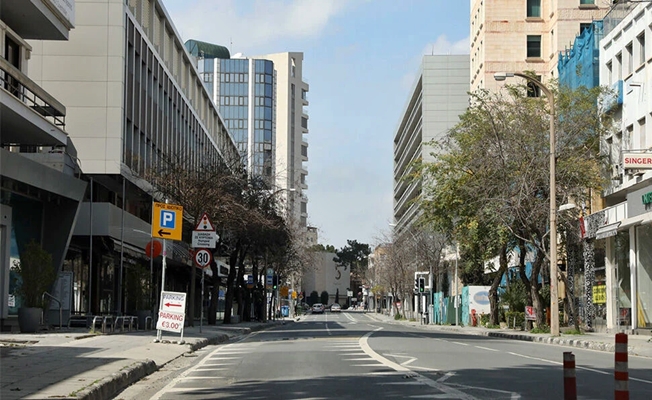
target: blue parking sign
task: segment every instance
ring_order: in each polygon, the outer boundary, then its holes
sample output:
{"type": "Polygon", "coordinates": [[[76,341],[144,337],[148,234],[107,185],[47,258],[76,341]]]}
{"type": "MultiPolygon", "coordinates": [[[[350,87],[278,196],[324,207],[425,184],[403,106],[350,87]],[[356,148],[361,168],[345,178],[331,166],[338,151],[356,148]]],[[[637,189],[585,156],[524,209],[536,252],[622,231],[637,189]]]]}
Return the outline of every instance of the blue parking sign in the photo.
{"type": "Polygon", "coordinates": [[[161,210],[160,222],[160,226],[164,228],[173,229],[175,228],[175,221],[176,213],[173,211],[165,210],[161,210]]]}

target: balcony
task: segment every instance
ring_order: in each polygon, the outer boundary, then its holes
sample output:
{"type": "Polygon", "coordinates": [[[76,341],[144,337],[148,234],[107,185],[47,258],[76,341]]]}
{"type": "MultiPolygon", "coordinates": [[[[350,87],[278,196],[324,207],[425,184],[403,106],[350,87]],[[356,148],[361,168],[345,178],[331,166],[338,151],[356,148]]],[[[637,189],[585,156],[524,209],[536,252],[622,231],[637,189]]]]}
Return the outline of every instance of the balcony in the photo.
{"type": "Polygon", "coordinates": [[[303,162],[308,161],[308,144],[304,142],[302,142],[301,149],[301,161],[303,162]]]}
{"type": "Polygon", "coordinates": [[[64,131],[66,110],[64,106],[48,93],[19,70],[3,58],[0,58],[0,116],[0,130],[2,134],[0,138],[0,145],[58,146],[67,144],[67,135],[64,131]]]}
{"type": "Polygon", "coordinates": [[[307,116],[302,116],[301,119],[301,127],[303,131],[303,133],[308,133],[308,120],[307,116]]]}
{"type": "Polygon", "coordinates": [[[75,2],[62,0],[6,0],[0,2],[0,14],[4,23],[6,24],[23,39],[46,40],[68,40],[69,31],[74,28],[75,10],[75,2]]]}
{"type": "Polygon", "coordinates": [[[303,104],[304,105],[309,105],[308,93],[307,90],[303,89],[301,91],[301,96],[303,104]]]}

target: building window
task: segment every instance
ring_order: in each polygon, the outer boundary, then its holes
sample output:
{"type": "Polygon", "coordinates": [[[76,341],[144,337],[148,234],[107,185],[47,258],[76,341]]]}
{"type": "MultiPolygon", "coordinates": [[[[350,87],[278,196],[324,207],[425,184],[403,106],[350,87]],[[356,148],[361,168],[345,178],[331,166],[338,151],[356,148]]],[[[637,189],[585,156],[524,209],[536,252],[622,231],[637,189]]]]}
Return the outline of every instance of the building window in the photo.
{"type": "Polygon", "coordinates": [[[529,18],[540,18],[541,16],[541,0],[527,0],[527,11],[526,16],[529,18]]]}
{"type": "Polygon", "coordinates": [[[616,56],[616,66],[615,64],[616,70],[616,76],[617,80],[622,80],[623,77],[622,76],[623,67],[622,62],[622,53],[618,53],[616,56]]]}
{"type": "Polygon", "coordinates": [[[638,63],[639,65],[645,63],[646,58],[645,49],[645,32],[644,32],[637,36],[638,48],[638,63]]]}
{"type": "Polygon", "coordinates": [[[630,75],[633,71],[633,45],[631,41],[630,43],[626,45],[625,49],[626,57],[625,64],[626,72],[626,76],[630,75]]]}
{"type": "Polygon", "coordinates": [[[541,35],[527,35],[527,58],[541,58],[541,35]]]}
{"type": "Polygon", "coordinates": [[[591,4],[591,5],[595,4],[595,0],[580,0],[580,4],[591,4]]]}
{"type": "Polygon", "coordinates": [[[613,66],[611,61],[610,61],[606,64],[607,72],[607,83],[610,85],[614,83],[613,78],[613,66]]]}
{"type": "Polygon", "coordinates": [[[590,29],[592,25],[592,23],[580,23],[579,27],[579,31],[580,35],[587,29],[590,29]]]}

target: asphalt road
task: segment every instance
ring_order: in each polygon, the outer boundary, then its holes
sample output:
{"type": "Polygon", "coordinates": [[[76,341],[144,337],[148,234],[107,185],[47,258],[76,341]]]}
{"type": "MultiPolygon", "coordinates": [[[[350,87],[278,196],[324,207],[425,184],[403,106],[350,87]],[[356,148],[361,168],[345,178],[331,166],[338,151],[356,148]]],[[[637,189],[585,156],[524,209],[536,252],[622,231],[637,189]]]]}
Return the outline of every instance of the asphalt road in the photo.
{"type": "MultiPolygon", "coordinates": [[[[352,312],[336,314],[308,315],[298,322],[290,322],[271,330],[254,333],[239,341],[205,348],[193,358],[183,359],[126,391],[118,399],[146,398],[159,399],[378,399],[382,398],[501,399],[563,399],[563,351],[572,351],[576,357],[578,399],[613,399],[613,354],[594,351],[503,339],[448,333],[379,322],[371,315],[352,312]]],[[[652,359],[630,357],[630,399],[652,399],[652,359]]]]}

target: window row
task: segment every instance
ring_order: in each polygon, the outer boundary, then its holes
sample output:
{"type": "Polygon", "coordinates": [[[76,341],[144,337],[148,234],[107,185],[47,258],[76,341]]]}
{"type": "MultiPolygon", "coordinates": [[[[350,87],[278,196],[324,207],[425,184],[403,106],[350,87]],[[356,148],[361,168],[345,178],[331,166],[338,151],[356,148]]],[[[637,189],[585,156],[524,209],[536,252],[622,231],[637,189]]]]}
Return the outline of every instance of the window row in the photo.
{"type": "Polygon", "coordinates": [[[247,83],[248,81],[248,74],[244,73],[220,73],[220,82],[228,82],[243,83],[247,83]]]}
{"type": "MultiPolygon", "coordinates": [[[[542,14],[541,5],[542,0],[527,0],[526,9],[526,17],[531,18],[541,18],[542,14]]],[[[595,5],[595,0],[579,0],[579,5],[595,5]]]]}
{"type": "Polygon", "coordinates": [[[247,106],[248,104],[248,97],[242,96],[220,96],[219,99],[219,104],[222,105],[230,105],[247,106]]]}
{"type": "Polygon", "coordinates": [[[607,71],[607,82],[611,84],[624,79],[631,74],[640,66],[644,64],[647,60],[646,43],[646,31],[652,33],[652,25],[638,34],[634,40],[625,45],[623,51],[618,52],[612,60],[607,61],[606,65],[607,71]]]}

